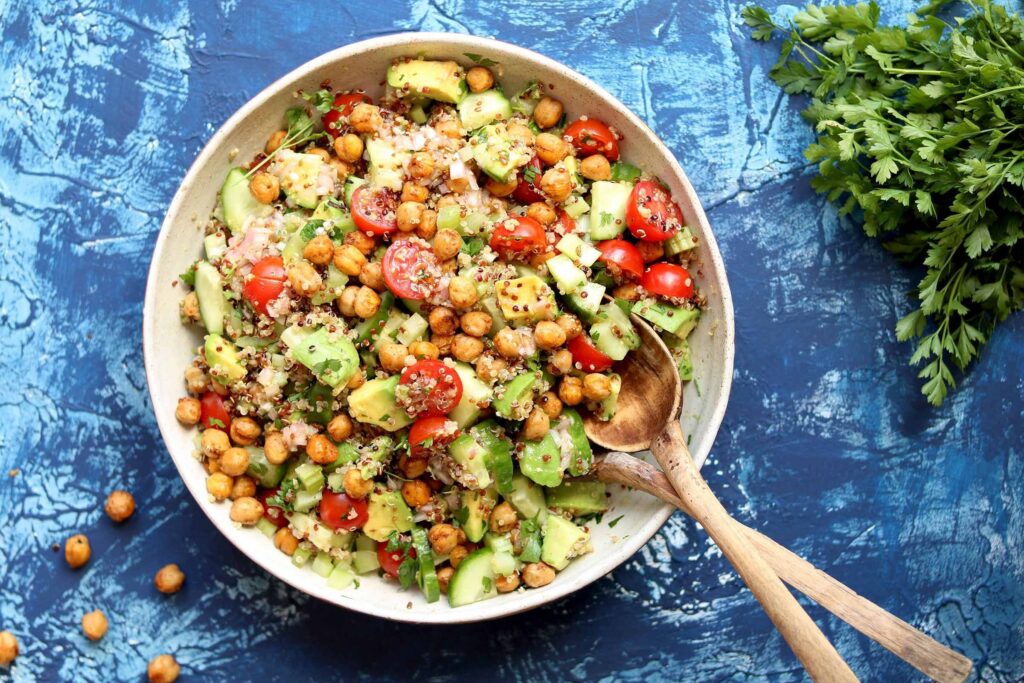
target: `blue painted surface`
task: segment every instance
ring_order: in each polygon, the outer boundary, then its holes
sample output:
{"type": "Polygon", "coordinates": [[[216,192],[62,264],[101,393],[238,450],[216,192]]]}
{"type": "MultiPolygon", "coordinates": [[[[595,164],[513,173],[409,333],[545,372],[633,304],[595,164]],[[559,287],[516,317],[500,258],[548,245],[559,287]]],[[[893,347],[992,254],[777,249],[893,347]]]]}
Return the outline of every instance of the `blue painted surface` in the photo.
{"type": "MultiPolygon", "coordinates": [[[[188,165],[217,126],[265,84],[312,57],[347,42],[396,30],[446,30],[495,36],[540,50],[601,82],[651,124],[673,148],[704,200],[729,267],[738,323],[736,376],[729,412],[705,474],[729,508],[870,598],[974,658],[979,680],[1010,681],[1024,679],[1022,520],[1024,318],[1017,316],[996,334],[971,378],[940,411],[926,407],[891,327],[906,309],[914,277],[810,191],[801,149],[811,137],[795,106],[763,77],[775,52],[748,40],[735,4],[723,1],[602,3],[538,0],[527,8],[445,1],[325,6],[175,0],[131,7],[109,2],[30,3],[14,0],[0,5],[0,464],[0,627],[17,633],[23,654],[0,681],[141,680],[149,657],[173,651],[189,680],[518,680],[522,681],[797,680],[802,671],[750,596],[696,526],[677,515],[642,552],[608,578],[553,606],[487,625],[440,628],[395,625],[324,606],[272,581],[224,541],[193,504],[164,452],[147,399],[139,338],[144,277],[162,214],[188,165]],[[91,536],[94,560],[74,573],[50,547],[78,530],[91,536]],[[106,493],[117,486],[133,490],[141,511],[119,529],[100,510],[106,493]],[[156,568],[173,560],[189,575],[184,591],[169,599],[155,593],[151,581],[156,568]],[[99,645],[84,640],[78,625],[81,614],[99,606],[109,615],[111,631],[99,645]]],[[[867,680],[913,680],[915,671],[815,608],[812,612],[857,671],[867,680]]],[[[916,3],[898,0],[883,3],[886,17],[896,20],[916,3]]]]}

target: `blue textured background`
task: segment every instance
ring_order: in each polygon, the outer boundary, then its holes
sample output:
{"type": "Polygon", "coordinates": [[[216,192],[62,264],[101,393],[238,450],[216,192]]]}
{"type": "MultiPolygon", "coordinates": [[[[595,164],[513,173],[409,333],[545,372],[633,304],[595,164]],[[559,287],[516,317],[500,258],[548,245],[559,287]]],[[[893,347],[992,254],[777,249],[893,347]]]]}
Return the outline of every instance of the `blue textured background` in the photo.
{"type": "MultiPolygon", "coordinates": [[[[730,269],[738,326],[736,374],[730,409],[705,474],[730,509],[882,605],[972,657],[983,681],[1024,679],[1022,556],[1023,316],[997,332],[972,377],[940,411],[926,407],[892,329],[915,279],[811,191],[801,149],[811,137],[794,104],[763,76],[776,50],[751,42],[738,17],[739,5],[721,0],[608,3],[535,0],[524,10],[499,2],[418,1],[410,5],[301,3],[176,0],[128,8],[109,1],[40,3],[7,0],[0,7],[0,627],[17,633],[23,648],[16,667],[0,681],[140,680],[151,655],[174,652],[189,680],[404,680],[410,678],[542,681],[795,680],[803,673],[757,605],[697,527],[677,514],[646,548],[611,576],[551,607],[486,625],[430,629],[387,623],[322,605],[272,581],[222,539],[191,501],[163,448],[149,407],[141,358],[141,304],[149,256],[165,207],[191,161],[218,125],[265,84],[319,53],[358,39],[398,30],[445,30],[495,36],[539,50],[600,81],[651,124],[673,148],[703,199],[730,269]],[[117,486],[133,490],[141,511],[122,528],[115,528],[100,510],[106,493],[117,486]],[[79,530],[92,538],[94,560],[75,574],[51,547],[79,530]],[[155,569],[173,560],[189,575],[184,591],[167,599],[151,588],[155,569]],[[79,617],[97,606],[109,615],[111,632],[97,645],[82,638],[79,617]]],[[[815,608],[812,613],[865,680],[911,680],[916,672],[815,608]]],[[[885,18],[897,21],[915,2],[883,2],[885,18]]]]}

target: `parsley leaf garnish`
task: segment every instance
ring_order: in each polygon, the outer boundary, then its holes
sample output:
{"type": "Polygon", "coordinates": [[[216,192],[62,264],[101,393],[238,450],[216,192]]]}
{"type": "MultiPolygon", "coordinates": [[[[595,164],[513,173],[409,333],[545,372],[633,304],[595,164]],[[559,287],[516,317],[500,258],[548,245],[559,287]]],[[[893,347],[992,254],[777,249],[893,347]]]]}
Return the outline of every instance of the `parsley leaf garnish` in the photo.
{"type": "Polygon", "coordinates": [[[184,272],[179,275],[179,280],[191,287],[194,287],[196,275],[196,266],[198,262],[193,262],[184,272]]]}
{"type": "Polygon", "coordinates": [[[221,419],[211,417],[207,419],[211,427],[218,427],[225,430],[226,426],[225,424],[221,419]]]}
{"type": "Polygon", "coordinates": [[[332,109],[334,96],[328,89],[321,89],[313,93],[301,93],[302,98],[309,102],[316,109],[321,113],[327,113],[332,109]]]}
{"type": "Polygon", "coordinates": [[[477,65],[484,67],[496,66],[499,63],[475,53],[462,53],[477,65]]]}

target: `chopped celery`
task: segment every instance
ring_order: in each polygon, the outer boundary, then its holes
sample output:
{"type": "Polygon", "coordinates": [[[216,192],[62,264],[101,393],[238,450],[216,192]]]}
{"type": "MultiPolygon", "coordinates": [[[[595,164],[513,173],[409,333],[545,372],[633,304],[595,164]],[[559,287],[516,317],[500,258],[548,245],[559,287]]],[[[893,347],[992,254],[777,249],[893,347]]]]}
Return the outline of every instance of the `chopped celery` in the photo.
{"type": "Polygon", "coordinates": [[[313,553],[309,548],[299,545],[292,555],[292,564],[298,567],[302,567],[306,565],[312,557],[313,553]]]}
{"type": "Polygon", "coordinates": [[[311,463],[303,463],[298,466],[295,471],[295,475],[298,479],[304,490],[310,493],[319,492],[323,487],[325,482],[322,467],[311,463]]]}

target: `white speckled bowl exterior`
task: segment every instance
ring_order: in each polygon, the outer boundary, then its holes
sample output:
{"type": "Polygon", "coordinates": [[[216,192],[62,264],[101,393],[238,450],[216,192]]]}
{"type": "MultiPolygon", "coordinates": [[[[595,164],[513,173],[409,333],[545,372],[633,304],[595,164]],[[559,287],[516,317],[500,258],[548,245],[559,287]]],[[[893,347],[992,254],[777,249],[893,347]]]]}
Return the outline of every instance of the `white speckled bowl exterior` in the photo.
{"type": "Polygon", "coordinates": [[[576,72],[535,52],[494,40],[454,34],[406,33],[367,40],[334,50],[308,62],[267,87],[232,116],[210,140],[187,173],[170,206],[160,232],[149,271],[144,309],[143,340],[147,380],[160,431],[184,482],[209,519],[235,546],[272,574],[305,593],[349,609],[393,620],[423,623],[473,622],[514,614],[545,604],[590,584],[628,559],[658,531],[673,510],[646,495],[615,488],[605,523],[591,525],[594,551],[576,560],[545,588],[508,594],[457,609],[450,608],[445,599],[429,605],[416,590],[399,591],[394,584],[370,575],[361,578],[360,587],[334,591],[308,568],[296,568],[259,530],[239,528],[228,519],[229,504],[210,502],[205,487],[206,473],[193,455],[194,430],[182,427],[174,417],[176,401],[185,394],[183,373],[201,339],[198,331],[180,323],[178,303],[184,292],[171,283],[202,253],[203,224],[216,203],[218,190],[232,162],[231,150],[239,150],[238,159],[248,159],[261,149],[270,133],[281,128],[284,109],[295,104],[296,89],[314,90],[328,78],[337,88],[363,88],[376,97],[381,92],[384,71],[394,58],[411,54],[472,64],[463,53],[481,54],[500,63],[501,81],[510,92],[534,78],[549,86],[552,95],[562,100],[569,115],[589,114],[600,118],[623,134],[622,157],[657,175],[670,186],[687,223],[700,238],[698,280],[709,306],[691,340],[697,381],[686,385],[682,420],[696,461],[705,462],[725,412],[733,374],[734,338],[733,309],[723,261],[698,198],[672,154],[643,122],[601,87],[576,72]],[[606,522],[622,515],[622,519],[610,530],[606,522]]]}

